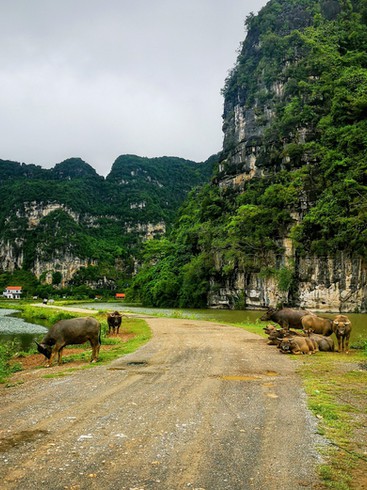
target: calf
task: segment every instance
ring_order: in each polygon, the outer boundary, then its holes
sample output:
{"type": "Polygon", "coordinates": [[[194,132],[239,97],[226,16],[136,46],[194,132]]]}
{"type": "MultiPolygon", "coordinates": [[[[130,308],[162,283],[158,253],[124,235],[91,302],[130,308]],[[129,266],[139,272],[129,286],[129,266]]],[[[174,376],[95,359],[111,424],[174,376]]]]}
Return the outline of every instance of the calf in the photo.
{"type": "Polygon", "coordinates": [[[350,321],[348,317],[344,315],[337,315],[333,321],[333,330],[336,336],[338,343],[338,351],[341,352],[345,350],[347,354],[349,350],[349,341],[351,333],[352,326],[350,321]]]}
{"type": "Polygon", "coordinates": [[[76,344],[82,344],[89,341],[92,347],[92,355],[91,362],[97,362],[101,343],[100,334],[100,324],[95,318],[89,317],[81,317],[67,320],[60,320],[52,326],[40,343],[36,342],[38,351],[46,357],[49,361],[46,367],[50,367],[56,352],[58,355],[58,364],[61,364],[63,348],[67,345],[76,344]]]}
{"type": "Polygon", "coordinates": [[[121,314],[117,311],[113,312],[115,313],[109,313],[107,317],[108,327],[109,328],[108,333],[110,334],[112,330],[113,334],[117,333],[118,335],[120,326],[121,326],[122,318],[121,314]]]}
{"type": "Polygon", "coordinates": [[[294,336],[295,337],[283,338],[279,346],[281,353],[285,353],[299,354],[314,354],[318,350],[317,343],[313,340],[308,337],[294,336]]]}

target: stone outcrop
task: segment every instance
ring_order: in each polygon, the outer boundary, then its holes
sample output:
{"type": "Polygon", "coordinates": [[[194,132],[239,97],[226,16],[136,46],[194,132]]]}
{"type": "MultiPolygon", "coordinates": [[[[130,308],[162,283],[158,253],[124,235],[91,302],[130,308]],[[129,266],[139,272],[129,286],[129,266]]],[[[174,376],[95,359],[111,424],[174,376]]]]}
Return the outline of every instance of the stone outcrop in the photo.
{"type": "Polygon", "coordinates": [[[367,312],[367,268],[361,259],[356,259],[342,254],[336,257],[325,258],[321,261],[315,256],[296,259],[296,267],[293,272],[293,279],[296,287],[292,293],[281,291],[278,278],[275,274],[268,276],[258,273],[242,271],[237,271],[218,288],[213,285],[209,296],[208,306],[214,308],[228,308],[245,307],[251,309],[257,309],[272,305],[291,304],[314,311],[325,312],[367,312]]]}

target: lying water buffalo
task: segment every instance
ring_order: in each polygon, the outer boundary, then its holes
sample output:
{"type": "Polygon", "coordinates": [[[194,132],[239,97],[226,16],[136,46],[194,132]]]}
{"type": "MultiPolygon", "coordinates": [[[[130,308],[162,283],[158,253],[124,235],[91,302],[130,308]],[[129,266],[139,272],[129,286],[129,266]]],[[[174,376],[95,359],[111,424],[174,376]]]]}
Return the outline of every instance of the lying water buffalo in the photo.
{"type": "Polygon", "coordinates": [[[347,354],[349,349],[349,341],[351,333],[352,326],[350,321],[348,317],[344,315],[337,315],[333,321],[333,330],[336,336],[338,343],[338,348],[339,352],[345,351],[347,354]]]}
{"type": "Polygon", "coordinates": [[[108,333],[110,334],[112,330],[113,334],[117,333],[118,334],[119,333],[119,329],[121,325],[122,319],[122,315],[117,311],[113,312],[115,313],[109,313],[107,316],[107,320],[109,329],[108,333]]]}
{"type": "Polygon", "coordinates": [[[294,336],[295,337],[284,338],[281,342],[279,347],[281,353],[304,354],[314,354],[318,349],[317,343],[312,339],[308,337],[294,336]]]}
{"type": "Polygon", "coordinates": [[[100,334],[100,324],[95,318],[89,317],[82,317],[66,320],[60,320],[52,326],[40,343],[36,342],[38,351],[46,357],[49,361],[47,367],[51,367],[54,356],[58,353],[58,364],[61,364],[63,348],[67,345],[76,344],[82,344],[89,341],[92,347],[92,355],[91,362],[97,362],[101,343],[100,334]]]}
{"type": "Polygon", "coordinates": [[[330,336],[326,336],[319,334],[314,333],[312,329],[311,329],[306,330],[305,328],[304,332],[307,336],[316,341],[319,351],[328,352],[334,352],[335,350],[334,340],[330,336]]]}
{"type": "Polygon", "coordinates": [[[303,316],[308,315],[313,315],[309,311],[301,309],[295,309],[287,308],[277,309],[269,307],[267,311],[260,319],[262,321],[273,321],[279,325],[284,328],[297,328],[302,329],[302,325],[301,320],[303,316]]]}
{"type": "Polygon", "coordinates": [[[275,345],[279,348],[281,342],[285,337],[300,336],[304,336],[304,334],[296,331],[283,328],[277,328],[272,325],[268,325],[263,329],[268,335],[268,345],[275,345]]]}

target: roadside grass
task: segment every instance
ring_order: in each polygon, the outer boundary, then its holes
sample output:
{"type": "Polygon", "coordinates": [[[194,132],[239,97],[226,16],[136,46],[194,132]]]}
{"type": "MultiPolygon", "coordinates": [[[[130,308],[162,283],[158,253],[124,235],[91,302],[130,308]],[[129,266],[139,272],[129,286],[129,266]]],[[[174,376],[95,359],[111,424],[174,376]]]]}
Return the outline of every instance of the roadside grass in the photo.
{"type": "Polygon", "coordinates": [[[3,344],[0,344],[0,384],[6,383],[9,377],[16,372],[22,370],[21,364],[17,362],[13,363],[11,362],[14,354],[15,348],[15,344],[11,342],[7,342],[3,344]]]}
{"type": "Polygon", "coordinates": [[[350,354],[320,352],[312,356],[302,356],[298,367],[298,371],[303,381],[308,400],[308,406],[318,420],[318,432],[328,440],[330,444],[321,450],[326,462],[320,468],[320,474],[327,488],[342,490],[358,489],[367,488],[367,357],[365,351],[357,350],[351,350],[350,354]]]}

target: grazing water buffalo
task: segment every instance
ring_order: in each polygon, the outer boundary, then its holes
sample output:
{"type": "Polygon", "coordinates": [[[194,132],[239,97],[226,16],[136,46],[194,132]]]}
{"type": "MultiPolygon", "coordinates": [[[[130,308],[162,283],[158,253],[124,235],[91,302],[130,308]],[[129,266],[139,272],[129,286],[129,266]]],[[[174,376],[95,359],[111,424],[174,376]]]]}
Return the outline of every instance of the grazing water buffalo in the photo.
{"type": "Polygon", "coordinates": [[[121,314],[117,311],[113,312],[115,313],[109,313],[107,317],[107,319],[109,330],[108,334],[109,333],[110,335],[111,330],[113,334],[117,333],[118,335],[120,326],[121,326],[122,318],[121,314]]]}
{"type": "Polygon", "coordinates": [[[295,309],[287,308],[277,309],[269,307],[267,311],[260,319],[262,321],[273,321],[279,325],[284,328],[297,328],[302,329],[302,325],[301,320],[303,316],[308,315],[313,315],[309,311],[301,309],[295,309]]]}
{"type": "Polygon", "coordinates": [[[309,337],[295,336],[294,337],[284,338],[281,342],[279,346],[281,353],[287,354],[285,353],[299,354],[314,354],[318,350],[317,343],[309,337]]]}
{"type": "Polygon", "coordinates": [[[100,334],[100,324],[95,318],[89,317],[82,317],[66,320],[60,320],[52,326],[40,343],[37,342],[38,351],[46,357],[49,361],[47,367],[51,367],[54,356],[58,353],[58,364],[61,364],[63,348],[67,345],[76,344],[82,344],[89,341],[92,347],[92,355],[91,362],[97,362],[101,343],[100,334]]]}
{"type": "Polygon", "coordinates": [[[333,330],[335,334],[338,341],[338,348],[339,352],[345,351],[347,354],[349,350],[349,342],[352,326],[350,321],[348,317],[344,315],[337,315],[333,321],[333,330]]]}
{"type": "Polygon", "coordinates": [[[319,317],[315,315],[312,314],[303,316],[301,320],[303,330],[313,330],[313,333],[318,334],[325,336],[330,336],[333,332],[333,322],[331,319],[319,317]]]}

